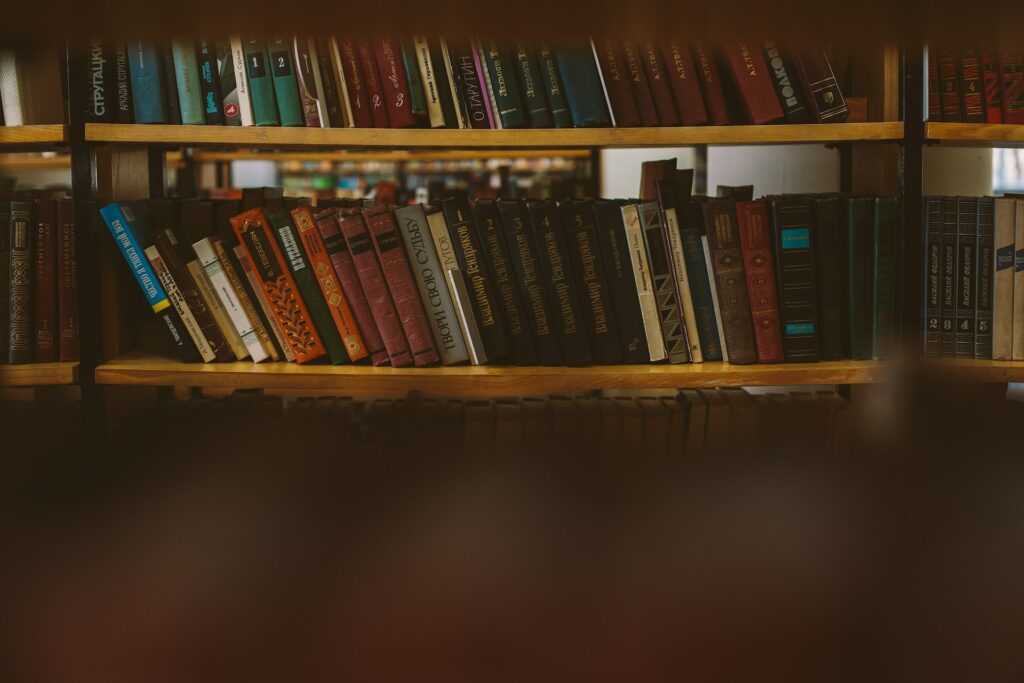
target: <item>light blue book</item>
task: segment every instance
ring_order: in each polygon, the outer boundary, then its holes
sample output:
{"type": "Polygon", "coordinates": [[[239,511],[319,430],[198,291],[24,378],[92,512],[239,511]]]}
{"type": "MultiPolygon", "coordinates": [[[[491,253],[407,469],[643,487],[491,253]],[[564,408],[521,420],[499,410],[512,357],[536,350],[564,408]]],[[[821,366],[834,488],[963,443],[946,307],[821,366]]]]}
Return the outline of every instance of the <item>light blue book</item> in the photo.
{"type": "Polygon", "coordinates": [[[163,89],[161,64],[157,48],[152,44],[136,40],[127,42],[128,55],[135,123],[146,124],[167,124],[167,112],[163,89]]]}

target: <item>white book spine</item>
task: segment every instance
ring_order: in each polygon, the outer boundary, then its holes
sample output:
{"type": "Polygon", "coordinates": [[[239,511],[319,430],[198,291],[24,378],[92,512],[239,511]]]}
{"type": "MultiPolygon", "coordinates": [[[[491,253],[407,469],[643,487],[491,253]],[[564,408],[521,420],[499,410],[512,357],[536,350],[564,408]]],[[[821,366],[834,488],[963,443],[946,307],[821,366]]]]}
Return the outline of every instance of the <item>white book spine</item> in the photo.
{"type": "Polygon", "coordinates": [[[246,61],[242,41],[239,36],[231,36],[230,42],[233,66],[235,74],[236,89],[238,94],[239,118],[242,126],[254,126],[254,119],[250,91],[246,69],[246,61]]]}
{"type": "Polygon", "coordinates": [[[243,360],[249,356],[246,348],[223,307],[205,270],[197,258],[188,262],[186,266],[193,278],[200,294],[203,298],[217,325],[221,331],[237,360],[243,360]]]}
{"type": "Polygon", "coordinates": [[[252,322],[244,310],[208,237],[193,244],[193,248],[213,287],[214,292],[226,312],[227,316],[248,352],[254,362],[261,362],[269,357],[262,345],[252,322]]]}
{"type": "Polygon", "coordinates": [[[417,60],[427,106],[429,121],[431,128],[444,128],[445,124],[443,109],[441,105],[440,94],[432,60],[430,56],[428,41],[426,37],[415,37],[412,42],[417,55],[417,60]]]}
{"type": "Polygon", "coordinates": [[[193,314],[189,308],[181,292],[162,259],[157,248],[151,245],[145,248],[144,253],[150,262],[157,277],[173,306],[181,318],[186,330],[191,338],[204,362],[212,362],[216,357],[193,314]]]}
{"type": "Polygon", "coordinates": [[[469,126],[464,116],[458,93],[457,74],[453,67],[449,50],[447,45],[444,39],[439,39],[441,52],[444,62],[444,67],[447,71],[449,85],[454,109],[459,129],[465,129],[469,126]]]}
{"type": "Polygon", "coordinates": [[[15,54],[12,50],[2,50],[0,54],[0,99],[2,103],[4,118],[4,126],[17,126],[24,125],[24,114],[21,101],[20,81],[17,68],[17,60],[15,54]]]}
{"type": "Polygon", "coordinates": [[[242,245],[234,245],[233,250],[256,297],[257,302],[264,314],[264,318],[268,321],[271,333],[273,334],[287,361],[292,363],[296,360],[295,356],[275,315],[260,281],[252,265],[247,252],[242,245]]]}
{"type": "Polygon", "coordinates": [[[658,314],[656,295],[653,288],[638,209],[635,204],[625,204],[621,209],[630,259],[633,270],[641,313],[651,362],[664,361],[667,357],[660,319],[658,314]]]}
{"type": "Polygon", "coordinates": [[[691,362],[703,362],[702,352],[700,346],[696,318],[684,256],[677,210],[673,208],[666,208],[665,213],[665,231],[668,243],[669,255],[675,278],[678,299],[683,316],[691,358],[691,362]]]}
{"type": "Polygon", "coordinates": [[[721,341],[722,356],[724,362],[729,362],[729,357],[718,299],[717,286],[713,275],[714,271],[711,260],[707,236],[702,235],[701,239],[707,271],[709,274],[709,281],[713,306],[718,334],[721,341]]]}
{"type": "Polygon", "coordinates": [[[338,96],[340,101],[342,114],[344,121],[338,123],[338,127],[355,128],[353,113],[345,76],[341,54],[338,46],[337,39],[332,36],[329,43],[329,51],[332,63],[332,69],[335,79],[338,96]]]}

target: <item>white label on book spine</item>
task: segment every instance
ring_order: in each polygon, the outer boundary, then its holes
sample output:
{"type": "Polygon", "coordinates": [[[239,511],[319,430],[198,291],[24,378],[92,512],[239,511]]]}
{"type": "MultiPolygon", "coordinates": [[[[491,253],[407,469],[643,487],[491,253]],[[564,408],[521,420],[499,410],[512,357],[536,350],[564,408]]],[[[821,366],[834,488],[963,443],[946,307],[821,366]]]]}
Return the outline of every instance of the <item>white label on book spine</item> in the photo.
{"type": "Polygon", "coordinates": [[[209,237],[194,243],[193,248],[211,283],[214,291],[242,342],[254,362],[260,362],[266,359],[268,355],[262,345],[252,323],[245,312],[214,250],[209,237]]]}

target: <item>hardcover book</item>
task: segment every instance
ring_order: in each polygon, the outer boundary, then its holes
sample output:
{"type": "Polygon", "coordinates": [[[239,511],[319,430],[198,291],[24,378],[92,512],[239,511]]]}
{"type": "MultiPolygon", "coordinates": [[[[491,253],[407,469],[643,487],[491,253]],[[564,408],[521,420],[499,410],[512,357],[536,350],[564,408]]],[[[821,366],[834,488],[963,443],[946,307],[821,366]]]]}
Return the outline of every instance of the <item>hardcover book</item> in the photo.
{"type": "Polygon", "coordinates": [[[195,42],[196,61],[199,80],[201,103],[204,120],[207,125],[224,125],[223,99],[220,88],[220,77],[217,62],[217,48],[213,42],[204,39],[200,39],[195,42]]]}
{"type": "Polygon", "coordinates": [[[873,359],[882,359],[888,356],[893,342],[895,310],[895,244],[899,221],[897,200],[893,198],[874,198],[875,215],[874,230],[873,316],[872,355],[873,359]]]}
{"type": "Polygon", "coordinates": [[[482,87],[482,92],[488,123],[487,127],[491,129],[503,129],[495,104],[495,99],[489,73],[485,65],[485,59],[480,40],[470,40],[470,46],[476,72],[482,87]]]}
{"type": "Polygon", "coordinates": [[[513,53],[517,73],[522,92],[523,104],[526,110],[529,127],[534,128],[551,128],[554,124],[540,74],[540,65],[535,51],[528,43],[521,42],[514,44],[513,53]]]}
{"type": "Polygon", "coordinates": [[[700,204],[693,202],[684,207],[681,237],[684,260],[686,264],[702,356],[705,361],[723,361],[722,339],[716,313],[717,301],[712,286],[701,233],[703,229],[703,212],[700,204]]]}
{"type": "Polygon", "coordinates": [[[295,67],[297,86],[300,100],[303,119],[305,126],[314,128],[329,127],[330,123],[324,115],[323,86],[320,75],[319,65],[317,59],[315,40],[311,38],[297,37],[293,39],[292,48],[295,67]]]}
{"type": "Polygon", "coordinates": [[[220,237],[210,237],[209,241],[219,261],[230,286],[234,293],[246,317],[251,323],[261,346],[266,353],[272,360],[277,361],[281,359],[281,354],[276,344],[272,339],[262,315],[253,302],[254,294],[251,288],[239,273],[241,266],[234,252],[229,250],[220,237]]]}
{"type": "Polygon", "coordinates": [[[644,66],[658,118],[659,124],[663,126],[679,126],[680,121],[664,64],[657,44],[649,40],[643,40],[639,45],[642,54],[644,66]]]}
{"type": "Polygon", "coordinates": [[[737,203],[736,210],[749,300],[759,363],[775,363],[784,360],[778,298],[772,253],[773,238],[768,218],[768,209],[764,200],[737,203]]]}
{"type": "MultiPolygon", "coordinates": [[[[363,76],[363,68],[360,53],[355,41],[351,38],[342,40],[340,47],[344,73],[346,80],[347,91],[352,113],[352,122],[356,128],[367,128],[374,127],[374,116],[371,110],[373,105],[371,101],[366,82],[363,76]]],[[[325,78],[324,83],[326,90],[327,82],[325,78]]]]}
{"type": "Polygon", "coordinates": [[[667,77],[672,89],[681,125],[688,126],[704,125],[709,121],[695,65],[691,54],[687,46],[679,40],[672,39],[662,42],[661,47],[662,55],[666,65],[667,77]]]}
{"type": "Polygon", "coordinates": [[[554,125],[557,128],[573,127],[573,121],[565,91],[552,47],[547,42],[540,42],[537,46],[541,77],[554,125]]]}
{"type": "MultiPolygon", "coordinates": [[[[1016,211],[1016,199],[1008,198],[997,198],[994,204],[994,252],[993,256],[994,276],[992,304],[993,329],[991,358],[995,360],[1011,360],[1013,353],[1014,294],[1014,258],[1016,211]]],[[[932,250],[929,246],[926,252],[928,267],[927,309],[931,310],[933,303],[931,283],[932,272],[932,250]]],[[[932,237],[931,212],[929,204],[927,236],[932,237]]],[[[937,290],[935,298],[937,303],[937,290]]]]}
{"type": "Polygon", "coordinates": [[[575,127],[606,127],[612,124],[607,108],[602,84],[592,44],[589,42],[566,43],[556,46],[555,54],[569,107],[575,127]]]}
{"type": "MultiPolygon", "coordinates": [[[[925,280],[924,353],[926,357],[937,357],[941,355],[941,336],[942,314],[941,300],[943,233],[941,197],[924,197],[925,211],[925,280]]],[[[1012,238],[1013,218],[1011,210],[1010,223],[1012,238]]],[[[1012,264],[1012,244],[1010,258],[1012,264]]]]}
{"type": "MultiPolygon", "coordinates": [[[[477,69],[476,60],[473,49],[468,41],[448,42],[450,57],[457,85],[459,103],[468,126],[475,129],[485,129],[491,127],[489,109],[484,91],[485,86],[477,69]]],[[[464,270],[463,275],[467,275],[464,270]]]]}
{"type": "Polygon", "coordinates": [[[685,330],[689,355],[692,362],[704,362],[700,345],[694,304],[691,294],[691,287],[684,257],[680,230],[681,224],[678,206],[678,195],[675,189],[676,180],[673,172],[671,179],[659,181],[657,185],[658,198],[662,213],[666,255],[676,288],[677,299],[685,330]]]}
{"type": "Polygon", "coordinates": [[[664,240],[663,215],[657,202],[645,202],[637,205],[643,231],[651,278],[657,301],[666,356],[671,363],[681,363],[690,362],[689,350],[689,342],[686,336],[685,323],[678,300],[676,287],[664,240]]]}
{"type": "Polygon", "coordinates": [[[737,225],[735,201],[727,199],[708,200],[702,205],[707,233],[707,244],[717,291],[717,298],[729,363],[744,364],[757,362],[757,351],[754,337],[742,258],[742,252],[737,225]]]}
{"type": "Polygon", "coordinates": [[[441,102],[445,117],[446,128],[464,129],[470,127],[462,102],[458,73],[448,47],[442,38],[435,41],[429,41],[431,57],[438,79],[441,95],[441,102]]]}
{"type": "Polygon", "coordinates": [[[345,73],[345,59],[336,38],[332,36],[323,43],[328,51],[329,68],[338,101],[339,111],[339,118],[335,123],[336,127],[354,128],[354,117],[348,85],[345,73]]]}
{"type": "Polygon", "coordinates": [[[986,109],[983,95],[985,87],[982,78],[982,70],[981,55],[977,49],[967,49],[960,52],[958,59],[958,86],[961,109],[961,121],[968,123],[984,123],[986,119],[986,109]]]}
{"type": "MultiPolygon", "coordinates": [[[[154,45],[140,41],[130,41],[127,46],[131,79],[131,88],[133,101],[134,123],[151,124],[168,123],[159,53],[154,45]]],[[[12,121],[7,117],[7,124],[12,126],[12,121]]]]}
{"type": "Polygon", "coordinates": [[[158,280],[165,291],[174,309],[182,321],[182,325],[198,352],[200,359],[204,362],[210,362],[217,359],[212,349],[207,342],[199,325],[186,303],[182,294],[163,259],[155,246],[151,245],[145,248],[144,252],[158,280]]]}
{"type": "Polygon", "coordinates": [[[445,107],[442,99],[450,94],[442,89],[442,79],[438,69],[443,70],[444,65],[435,62],[431,52],[431,45],[425,36],[414,37],[412,45],[415,52],[419,76],[422,84],[429,128],[444,128],[446,124],[445,107]]]}
{"type": "MultiPolygon", "coordinates": [[[[725,343],[726,338],[723,323],[722,314],[719,304],[718,290],[713,267],[711,253],[709,246],[708,236],[702,234],[700,238],[701,240],[702,251],[705,261],[706,271],[710,274],[708,279],[718,337],[721,342],[720,350],[723,361],[729,362],[729,358],[728,349],[725,343]]],[[[702,205],[700,210],[704,211],[702,205]]]]}
{"type": "Polygon", "coordinates": [[[812,204],[806,198],[772,199],[772,237],[775,249],[776,274],[778,279],[779,311],[785,360],[789,362],[819,361],[818,310],[816,266],[817,235],[812,222],[812,204]]]}
{"type": "Polygon", "coordinates": [[[254,298],[259,305],[267,324],[269,331],[273,333],[276,344],[287,362],[295,362],[296,358],[287,340],[287,336],[273,312],[273,308],[263,287],[259,276],[256,272],[246,249],[242,244],[235,244],[232,250],[254,293],[254,298]]]}
{"type": "Polygon", "coordinates": [[[839,223],[839,200],[837,196],[810,196],[815,237],[816,267],[818,302],[818,334],[820,346],[819,350],[823,360],[839,360],[843,354],[842,250],[839,223]]]}
{"type": "Polygon", "coordinates": [[[241,126],[241,111],[239,101],[239,96],[234,63],[232,43],[225,41],[216,43],[217,67],[219,84],[222,99],[221,104],[224,114],[224,125],[241,126]]]}
{"type": "Polygon", "coordinates": [[[273,77],[268,67],[269,56],[264,42],[253,37],[245,40],[243,45],[246,75],[252,104],[253,122],[255,126],[279,126],[280,122],[274,92],[273,77]]]}
{"type": "Polygon", "coordinates": [[[404,67],[409,94],[410,108],[418,124],[428,118],[426,98],[424,91],[424,84],[421,78],[417,53],[410,39],[402,39],[400,43],[402,62],[404,67]]]}
{"type": "Polygon", "coordinates": [[[804,95],[800,88],[797,80],[795,67],[787,52],[774,41],[768,40],[762,42],[762,49],[769,75],[777,97],[782,109],[784,119],[788,123],[805,123],[811,118],[804,95]]]}
{"type": "Polygon", "coordinates": [[[297,76],[292,54],[292,41],[281,36],[275,36],[267,43],[267,50],[278,116],[281,126],[305,126],[305,121],[302,105],[299,94],[297,76]]]}
{"type": "MultiPolygon", "coordinates": [[[[997,56],[993,51],[985,50],[982,54],[982,80],[984,91],[984,100],[986,109],[985,122],[992,124],[1003,123],[1002,102],[1000,83],[1000,66],[997,56]]],[[[929,115],[931,115],[933,98],[929,89],[929,115]]],[[[929,87],[931,87],[931,75],[932,63],[929,61],[929,87]]]]}
{"type": "Polygon", "coordinates": [[[974,358],[975,331],[977,271],[978,212],[979,202],[977,197],[958,197],[957,202],[957,246],[956,269],[956,295],[955,304],[956,316],[955,355],[959,358],[974,358]]]}
{"type": "Polygon", "coordinates": [[[1013,324],[1013,360],[1024,360],[1024,200],[1015,197],[1014,263],[1013,324]]]}
{"type": "Polygon", "coordinates": [[[937,55],[933,51],[929,51],[927,55],[927,91],[928,121],[937,122],[942,121],[941,102],[941,88],[938,74],[937,55]]]}
{"type": "MultiPolygon", "coordinates": [[[[71,199],[62,199],[57,202],[57,254],[58,302],[59,360],[63,362],[79,360],[79,347],[75,230],[74,219],[74,207],[71,199]]],[[[0,244],[6,237],[0,227],[0,244]]],[[[0,320],[0,330],[5,328],[4,321],[0,320]]],[[[5,255],[0,254],[0,260],[5,255]]]]}
{"type": "Polygon", "coordinates": [[[795,62],[800,79],[805,88],[805,94],[818,123],[840,123],[847,119],[849,111],[844,98],[825,52],[819,45],[795,49],[795,62]]]}
{"type": "Polygon", "coordinates": [[[373,41],[377,66],[380,76],[379,86],[382,98],[387,111],[388,124],[393,128],[403,128],[416,126],[417,122],[412,110],[412,99],[399,42],[390,38],[382,38],[373,41]]]}
{"type": "Polygon", "coordinates": [[[89,40],[89,59],[87,76],[88,80],[88,107],[86,113],[87,120],[91,122],[113,122],[114,117],[113,94],[114,90],[112,73],[114,62],[110,43],[105,44],[100,38],[94,38],[89,40]]]}
{"type": "Polygon", "coordinates": [[[492,39],[482,41],[481,46],[493,93],[493,104],[503,128],[524,128],[529,126],[522,101],[515,64],[510,48],[492,39]]]}
{"type": "Polygon", "coordinates": [[[643,58],[635,41],[627,40],[622,43],[623,64],[632,96],[631,100],[636,110],[638,125],[643,126],[657,126],[659,122],[657,112],[648,80],[643,64],[643,58]]]}
{"type": "Polygon", "coordinates": [[[709,122],[713,125],[725,125],[729,123],[729,112],[725,97],[719,72],[713,56],[705,44],[699,41],[692,44],[695,63],[698,73],[704,103],[708,112],[709,122]]]}
{"type": "Polygon", "coordinates": [[[34,348],[33,363],[57,362],[59,355],[58,349],[57,288],[57,201],[48,199],[36,199],[35,204],[35,231],[34,258],[35,262],[33,286],[34,304],[34,329],[33,342],[34,348]]]}
{"type": "Polygon", "coordinates": [[[941,355],[945,357],[954,357],[956,348],[956,330],[957,254],[958,206],[956,197],[943,197],[941,201],[942,205],[942,300],[941,355]]]}
{"type": "Polygon", "coordinates": [[[355,43],[359,62],[360,70],[366,90],[368,106],[373,122],[373,127],[380,128],[386,128],[390,127],[388,115],[388,106],[386,102],[376,61],[373,46],[369,40],[363,39],[356,39],[355,43]]]}
{"type": "MultiPolygon", "coordinates": [[[[977,273],[976,286],[975,341],[974,358],[979,359],[991,359],[993,355],[993,288],[994,282],[993,273],[995,262],[995,199],[991,197],[981,197],[978,201],[977,273]]],[[[894,214],[896,209],[895,200],[891,200],[890,213],[894,214]]]]}
{"type": "Polygon", "coordinates": [[[725,45],[724,52],[730,73],[738,91],[749,122],[758,125],[774,122],[782,118],[784,114],[773,83],[759,45],[753,43],[737,42],[730,42],[725,45]]]}
{"type": "Polygon", "coordinates": [[[267,359],[269,355],[258,336],[254,324],[245,311],[229,280],[209,237],[194,243],[193,248],[213,288],[214,292],[225,312],[233,328],[244,345],[249,357],[257,363],[267,359]]]}
{"type": "Polygon", "coordinates": [[[189,40],[173,40],[171,44],[171,51],[181,118],[181,123],[188,125],[200,125],[206,123],[206,113],[203,101],[203,96],[196,50],[193,42],[189,40]]]}
{"type": "Polygon", "coordinates": [[[232,115],[228,99],[230,91],[235,91],[233,102],[237,107],[237,116],[240,126],[255,126],[255,119],[252,96],[251,85],[249,81],[246,58],[245,45],[240,37],[233,35],[230,39],[230,64],[234,71],[232,80],[234,88],[227,88],[223,77],[224,71],[222,66],[222,93],[225,97],[225,115],[230,119],[232,115]]]}
{"type": "Polygon", "coordinates": [[[943,122],[961,122],[961,113],[958,80],[957,60],[950,50],[936,50],[935,55],[937,65],[939,84],[941,91],[940,102],[943,122]]]}
{"type": "Polygon", "coordinates": [[[9,281],[8,344],[8,362],[12,364],[31,363],[35,344],[35,329],[33,323],[34,308],[33,304],[34,260],[36,229],[34,222],[34,207],[31,202],[13,201],[10,205],[9,244],[8,250],[9,264],[9,281]]]}
{"type": "Polygon", "coordinates": [[[122,40],[113,41],[113,56],[114,66],[112,75],[114,95],[114,123],[135,123],[133,111],[133,99],[131,87],[130,60],[129,56],[128,43],[122,40]]]}
{"type": "MultiPolygon", "coordinates": [[[[1001,73],[1000,86],[1000,93],[1002,102],[1003,122],[1009,124],[1024,124],[1024,63],[1022,63],[1022,54],[1020,50],[1002,50],[999,54],[999,64],[1001,73]]],[[[945,110],[945,91],[944,89],[943,100],[945,110]]],[[[940,60],[940,75],[943,64],[940,60]]]]}
{"type": "Polygon", "coordinates": [[[175,69],[174,57],[170,42],[159,43],[159,63],[162,70],[162,84],[164,88],[164,96],[166,105],[167,123],[174,125],[182,124],[180,100],[178,94],[175,69]]]}
{"type": "Polygon", "coordinates": [[[198,259],[192,259],[186,263],[186,268],[199,294],[223,335],[227,345],[234,359],[241,361],[250,356],[240,336],[232,324],[228,314],[217,295],[213,284],[210,280],[198,259]]]}

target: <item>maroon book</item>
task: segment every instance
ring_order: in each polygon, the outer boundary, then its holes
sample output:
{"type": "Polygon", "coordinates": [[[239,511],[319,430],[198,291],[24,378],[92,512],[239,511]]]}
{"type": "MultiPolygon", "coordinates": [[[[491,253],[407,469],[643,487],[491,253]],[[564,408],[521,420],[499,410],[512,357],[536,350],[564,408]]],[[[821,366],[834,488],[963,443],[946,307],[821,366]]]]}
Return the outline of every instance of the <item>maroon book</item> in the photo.
{"type": "Polygon", "coordinates": [[[623,42],[623,58],[638,113],[641,126],[657,126],[659,122],[655,106],[645,70],[642,64],[642,57],[635,42],[627,40],[623,42]]]}
{"type": "Polygon", "coordinates": [[[430,365],[440,361],[416,282],[414,278],[390,207],[383,205],[363,211],[377,256],[391,292],[395,307],[416,366],[430,365]]]}
{"type": "Polygon", "coordinates": [[[704,102],[707,110],[709,121],[712,125],[725,125],[730,122],[727,105],[722,87],[722,83],[711,50],[703,43],[696,41],[693,45],[693,53],[704,102]]]}
{"type": "Polygon", "coordinates": [[[635,127],[640,125],[640,120],[629,79],[622,55],[616,41],[608,39],[601,39],[595,43],[603,80],[609,97],[616,127],[635,127]]]}
{"type": "Polygon", "coordinates": [[[960,52],[958,58],[958,86],[960,97],[962,121],[968,123],[986,123],[986,108],[984,96],[984,85],[982,77],[982,63],[980,51],[975,49],[967,49],[960,52]]]}
{"type": "Polygon", "coordinates": [[[364,293],[392,365],[398,367],[410,365],[413,361],[389,290],[375,252],[372,239],[360,209],[343,209],[341,213],[340,228],[347,242],[364,293]]]}
{"type": "Polygon", "coordinates": [[[384,38],[373,41],[378,69],[381,77],[380,84],[391,128],[404,128],[417,126],[417,122],[411,110],[411,97],[405,68],[398,43],[390,38],[384,38]]]}
{"type": "Polygon", "coordinates": [[[659,121],[660,126],[676,126],[680,125],[680,120],[665,67],[657,44],[650,40],[646,40],[641,43],[642,59],[659,121]]]}
{"type": "Polygon", "coordinates": [[[59,360],[63,362],[79,360],[79,343],[77,293],[76,249],[73,202],[69,199],[62,199],[57,202],[57,249],[58,302],[59,360]]]}
{"type": "Polygon", "coordinates": [[[672,89],[681,124],[685,126],[703,125],[708,122],[708,114],[704,102],[699,80],[692,57],[686,45],[677,40],[668,40],[661,44],[662,55],[665,62],[668,80],[672,89]]]}
{"type": "Polygon", "coordinates": [[[379,73],[377,69],[373,48],[369,40],[357,39],[356,44],[360,67],[368,98],[368,104],[374,127],[379,128],[389,128],[390,124],[381,86],[379,73]]]}
{"type": "Polygon", "coordinates": [[[335,271],[336,276],[347,299],[360,331],[372,365],[379,366],[388,364],[389,358],[365,294],[363,290],[355,264],[349,251],[347,243],[341,231],[337,216],[337,209],[328,208],[314,213],[314,218],[335,271]]]}
{"type": "MultiPolygon", "coordinates": [[[[990,124],[998,124],[1003,122],[1000,82],[1001,71],[998,59],[995,53],[989,50],[984,50],[982,58],[983,70],[983,79],[986,113],[986,122],[990,124]]],[[[932,101],[931,90],[929,89],[929,117],[932,112],[932,101]]],[[[929,87],[931,83],[931,72],[933,60],[929,60],[929,87]]]]}
{"type": "Polygon", "coordinates": [[[769,231],[767,205],[763,200],[747,202],[737,202],[736,207],[743,262],[759,363],[775,363],[784,361],[780,319],[772,253],[772,236],[769,231]]]}
{"type": "Polygon", "coordinates": [[[352,119],[355,128],[371,128],[374,124],[365,82],[362,75],[359,53],[354,40],[350,38],[342,41],[339,46],[343,70],[346,81],[345,85],[352,111],[352,119]]]}
{"type": "Polygon", "coordinates": [[[759,125],[773,122],[783,118],[784,113],[759,45],[752,46],[742,42],[729,42],[724,47],[724,52],[728,66],[750,123],[759,125]]]}
{"type": "Polygon", "coordinates": [[[942,120],[941,112],[940,93],[940,88],[938,74],[937,59],[936,54],[932,53],[928,55],[927,80],[927,87],[928,121],[937,122],[942,120]]]}
{"type": "Polygon", "coordinates": [[[957,73],[957,60],[950,50],[936,50],[936,57],[939,83],[941,92],[941,103],[942,121],[947,122],[961,122],[960,100],[957,73]]]}
{"type": "Polygon", "coordinates": [[[57,213],[56,200],[38,199],[35,201],[36,215],[34,293],[34,318],[35,328],[34,361],[39,363],[56,362],[59,356],[58,348],[57,287],[56,275],[57,271],[57,231],[56,227],[57,213]]]}

